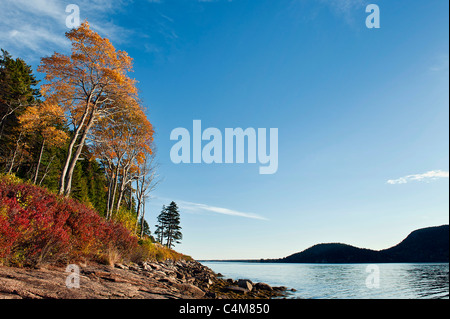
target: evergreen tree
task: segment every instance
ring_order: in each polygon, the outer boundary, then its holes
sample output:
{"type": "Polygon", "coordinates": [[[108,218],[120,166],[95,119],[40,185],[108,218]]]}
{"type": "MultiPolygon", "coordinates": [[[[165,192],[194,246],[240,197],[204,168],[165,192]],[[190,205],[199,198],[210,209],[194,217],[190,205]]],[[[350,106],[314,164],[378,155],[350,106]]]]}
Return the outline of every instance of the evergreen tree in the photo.
{"type": "Polygon", "coordinates": [[[158,217],[158,223],[155,233],[157,236],[159,242],[163,244],[165,240],[165,244],[168,248],[172,248],[176,244],[180,243],[182,236],[180,222],[180,216],[177,204],[172,201],[168,207],[163,206],[163,209],[161,213],[158,217]]]}
{"type": "Polygon", "coordinates": [[[158,221],[161,220],[163,226],[162,228],[161,237],[162,241],[166,240],[166,247],[172,248],[175,244],[179,244],[183,236],[181,232],[180,219],[180,215],[177,204],[175,202],[171,202],[169,206],[165,207],[161,213],[160,218],[158,216],[158,221]]]}
{"type": "Polygon", "coordinates": [[[150,237],[150,238],[154,243],[154,239],[151,235],[150,227],[149,226],[146,220],[141,217],[141,218],[139,223],[141,228],[144,228],[141,231],[142,234],[144,234],[140,237],[143,238],[145,236],[150,237]]]}
{"type": "Polygon", "coordinates": [[[156,226],[155,224],[156,229],[155,231],[156,239],[159,243],[163,244],[163,243],[165,236],[165,232],[167,225],[166,216],[167,216],[166,212],[166,208],[165,205],[163,205],[162,210],[157,219],[158,224],[156,226]]]}
{"type": "Polygon", "coordinates": [[[18,117],[25,111],[28,106],[36,104],[39,102],[38,98],[40,97],[39,90],[35,88],[38,82],[32,72],[32,68],[19,58],[13,59],[7,51],[1,49],[0,62],[0,160],[0,166],[8,173],[16,172],[15,167],[19,163],[25,158],[30,155],[30,151],[33,146],[29,143],[25,143],[26,137],[18,131],[19,123],[18,117]]]}

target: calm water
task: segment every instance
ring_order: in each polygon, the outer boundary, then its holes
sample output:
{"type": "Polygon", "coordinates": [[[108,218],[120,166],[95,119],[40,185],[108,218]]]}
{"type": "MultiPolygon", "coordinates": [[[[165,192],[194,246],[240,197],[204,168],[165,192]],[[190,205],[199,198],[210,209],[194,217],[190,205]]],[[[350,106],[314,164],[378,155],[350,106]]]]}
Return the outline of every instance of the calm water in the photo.
{"type": "Polygon", "coordinates": [[[225,278],[242,279],[249,279],[255,282],[264,282],[274,286],[284,286],[298,290],[292,293],[291,298],[350,299],[396,299],[449,298],[449,264],[439,263],[431,264],[378,264],[379,275],[378,288],[372,286],[376,281],[367,280],[368,276],[375,276],[376,272],[368,272],[368,264],[291,264],[228,262],[201,262],[206,266],[210,268],[217,273],[223,274],[225,278]],[[372,288],[368,288],[367,281],[372,288]]]}

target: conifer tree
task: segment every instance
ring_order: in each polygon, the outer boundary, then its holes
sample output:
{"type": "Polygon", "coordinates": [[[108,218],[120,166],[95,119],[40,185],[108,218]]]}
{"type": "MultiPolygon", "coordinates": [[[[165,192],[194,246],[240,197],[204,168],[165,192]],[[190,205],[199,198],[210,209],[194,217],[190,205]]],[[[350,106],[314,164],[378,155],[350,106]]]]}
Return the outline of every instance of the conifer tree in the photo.
{"type": "Polygon", "coordinates": [[[39,83],[33,74],[31,67],[19,58],[13,59],[11,55],[6,51],[1,48],[0,63],[0,159],[0,165],[4,171],[11,173],[14,167],[24,155],[29,155],[24,146],[25,136],[18,131],[19,121],[19,117],[30,105],[36,105],[40,96],[39,90],[34,87],[39,83]]]}
{"type": "Polygon", "coordinates": [[[172,248],[176,244],[180,243],[182,238],[181,228],[180,223],[180,216],[178,207],[176,203],[172,201],[169,206],[163,206],[161,213],[158,217],[158,225],[156,225],[157,228],[155,232],[160,243],[165,244],[168,248],[172,248]]]}

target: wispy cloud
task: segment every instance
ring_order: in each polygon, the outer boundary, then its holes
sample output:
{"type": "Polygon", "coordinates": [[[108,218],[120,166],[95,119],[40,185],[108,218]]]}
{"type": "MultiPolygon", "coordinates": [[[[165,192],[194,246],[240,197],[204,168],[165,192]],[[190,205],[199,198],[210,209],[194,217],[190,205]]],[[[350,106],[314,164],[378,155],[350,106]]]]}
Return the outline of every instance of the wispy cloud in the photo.
{"type": "MultiPolygon", "coordinates": [[[[232,209],[214,206],[209,205],[200,203],[196,203],[187,201],[179,200],[174,200],[180,208],[180,209],[192,212],[202,213],[207,212],[205,213],[210,213],[226,215],[231,216],[251,219],[264,220],[268,220],[268,219],[260,215],[253,213],[237,211],[232,209]]],[[[153,199],[160,201],[168,203],[173,200],[168,198],[158,196],[153,199]]]]}
{"type": "Polygon", "coordinates": [[[448,71],[449,69],[449,57],[448,53],[446,54],[442,54],[435,58],[435,60],[432,65],[429,69],[433,72],[448,71]]]}
{"type": "MultiPolygon", "coordinates": [[[[19,56],[28,60],[34,61],[43,56],[52,54],[54,50],[63,52],[69,50],[69,43],[64,34],[68,29],[66,25],[66,20],[68,13],[65,12],[67,3],[57,0],[2,0],[0,14],[0,47],[9,51],[14,55],[19,56]]],[[[108,37],[114,42],[118,42],[125,38],[129,34],[127,30],[113,23],[108,16],[111,12],[117,11],[127,3],[127,0],[115,0],[111,1],[101,0],[77,0],[76,3],[80,9],[80,16],[81,20],[88,19],[94,29],[102,35],[108,37]]]]}
{"type": "Polygon", "coordinates": [[[232,216],[248,218],[253,219],[266,220],[268,219],[264,217],[257,214],[252,213],[242,212],[226,208],[212,206],[204,204],[188,202],[183,201],[179,201],[180,207],[196,211],[205,211],[232,216]]]}
{"type": "Polygon", "coordinates": [[[390,180],[387,181],[388,184],[405,184],[409,182],[416,181],[423,181],[427,182],[441,178],[449,178],[449,171],[435,170],[434,171],[430,171],[422,174],[416,174],[410,175],[396,179],[390,180]]]}
{"type": "Polygon", "coordinates": [[[349,24],[354,24],[355,13],[359,17],[365,14],[364,8],[366,7],[369,2],[366,0],[320,0],[321,3],[329,7],[333,13],[342,18],[349,24]]]}

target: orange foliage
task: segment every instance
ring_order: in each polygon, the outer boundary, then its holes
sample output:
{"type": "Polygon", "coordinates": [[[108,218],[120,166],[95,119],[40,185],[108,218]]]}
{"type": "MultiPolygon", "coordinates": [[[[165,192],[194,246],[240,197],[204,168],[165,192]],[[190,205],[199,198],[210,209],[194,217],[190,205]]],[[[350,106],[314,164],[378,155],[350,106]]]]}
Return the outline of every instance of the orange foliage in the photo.
{"type": "Polygon", "coordinates": [[[29,106],[23,114],[18,118],[21,125],[21,129],[28,133],[32,133],[39,132],[44,139],[47,145],[52,146],[62,146],[68,138],[67,133],[62,130],[57,128],[57,126],[63,124],[64,120],[64,114],[61,108],[56,104],[47,101],[37,105],[29,106]]]}
{"type": "Polygon", "coordinates": [[[130,153],[129,146],[144,149],[148,148],[152,140],[153,130],[139,104],[137,94],[136,81],[128,76],[132,69],[132,60],[126,52],[115,49],[109,40],[90,29],[88,22],[84,22],[81,26],[66,33],[66,37],[72,42],[71,56],[67,56],[57,53],[42,59],[38,71],[45,73],[45,79],[48,83],[42,86],[42,94],[47,98],[57,103],[65,112],[69,119],[74,131],[60,181],[60,194],[64,193],[68,196],[74,166],[89,133],[94,139],[107,140],[112,144],[101,151],[111,157],[118,156],[126,148],[126,152],[130,153]],[[77,140],[79,147],[75,146],[77,140]],[[72,152],[77,147],[76,153],[72,152]]]}

